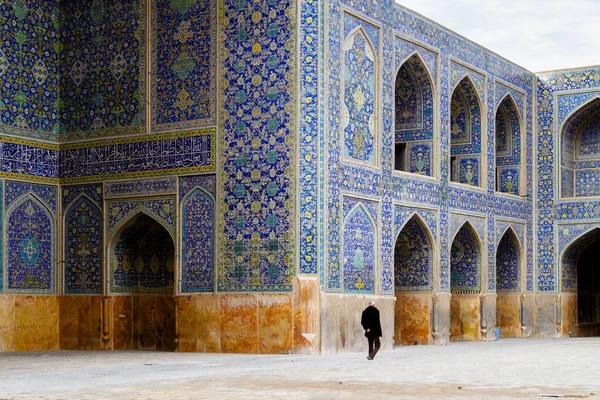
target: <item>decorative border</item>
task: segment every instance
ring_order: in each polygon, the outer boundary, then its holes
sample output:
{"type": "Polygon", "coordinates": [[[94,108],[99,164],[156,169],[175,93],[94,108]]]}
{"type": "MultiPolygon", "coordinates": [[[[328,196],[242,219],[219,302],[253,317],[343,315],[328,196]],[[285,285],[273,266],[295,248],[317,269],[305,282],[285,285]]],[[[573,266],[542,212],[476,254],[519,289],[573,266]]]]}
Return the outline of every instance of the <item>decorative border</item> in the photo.
{"type": "Polygon", "coordinates": [[[136,180],[109,182],[104,182],[103,185],[104,198],[107,199],[123,197],[134,197],[152,195],[174,194],[177,193],[177,178],[173,177],[166,177],[164,178],[160,178],[136,180]]]}

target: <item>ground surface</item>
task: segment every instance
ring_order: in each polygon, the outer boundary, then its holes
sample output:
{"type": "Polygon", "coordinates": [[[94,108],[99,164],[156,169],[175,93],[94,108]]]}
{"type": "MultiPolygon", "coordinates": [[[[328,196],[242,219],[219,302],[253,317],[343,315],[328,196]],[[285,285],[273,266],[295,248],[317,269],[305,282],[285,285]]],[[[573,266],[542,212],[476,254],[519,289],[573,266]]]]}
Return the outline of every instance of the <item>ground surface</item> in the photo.
{"type": "Polygon", "coordinates": [[[454,343],[448,346],[413,346],[380,353],[374,361],[368,361],[363,353],[320,356],[294,355],[267,356],[251,355],[142,352],[76,352],[0,353],[0,399],[314,399],[523,399],[566,398],[600,399],[600,338],[592,339],[503,339],[497,342],[454,343]]]}

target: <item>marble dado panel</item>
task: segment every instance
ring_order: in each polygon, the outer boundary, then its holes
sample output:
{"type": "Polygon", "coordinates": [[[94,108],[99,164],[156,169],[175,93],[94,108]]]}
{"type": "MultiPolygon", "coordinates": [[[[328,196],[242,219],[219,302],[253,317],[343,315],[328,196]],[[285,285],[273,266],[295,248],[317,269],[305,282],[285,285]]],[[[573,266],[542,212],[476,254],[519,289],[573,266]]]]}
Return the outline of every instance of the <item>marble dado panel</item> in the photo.
{"type": "Polygon", "coordinates": [[[0,352],[29,351],[40,351],[59,350],[59,298],[55,296],[15,296],[0,296],[0,352]]]}
{"type": "Polygon", "coordinates": [[[177,191],[177,178],[173,177],[167,177],[161,178],[110,182],[105,182],[103,185],[104,198],[132,197],[150,195],[162,195],[175,194],[177,191]]]}
{"type": "Polygon", "coordinates": [[[190,2],[175,2],[168,0],[152,0],[151,15],[153,41],[152,56],[153,71],[151,80],[152,92],[152,131],[164,131],[178,129],[194,128],[199,126],[214,125],[216,121],[216,80],[217,70],[216,66],[217,48],[217,0],[190,2]]]}

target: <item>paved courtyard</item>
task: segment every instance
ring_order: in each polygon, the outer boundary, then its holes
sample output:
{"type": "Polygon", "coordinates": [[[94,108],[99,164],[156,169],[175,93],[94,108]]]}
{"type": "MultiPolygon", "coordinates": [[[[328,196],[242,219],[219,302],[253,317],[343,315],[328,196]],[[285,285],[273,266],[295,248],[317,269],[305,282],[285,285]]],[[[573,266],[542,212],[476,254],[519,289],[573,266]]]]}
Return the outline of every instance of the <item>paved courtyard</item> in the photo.
{"type": "Polygon", "coordinates": [[[543,340],[539,339],[503,339],[494,343],[472,342],[453,343],[449,346],[413,346],[380,353],[375,361],[368,361],[363,353],[320,356],[294,355],[263,356],[253,355],[146,352],[77,352],[9,353],[0,354],[0,399],[308,399],[394,398],[399,399],[515,399],[578,398],[600,399],[600,338],[543,340]]]}

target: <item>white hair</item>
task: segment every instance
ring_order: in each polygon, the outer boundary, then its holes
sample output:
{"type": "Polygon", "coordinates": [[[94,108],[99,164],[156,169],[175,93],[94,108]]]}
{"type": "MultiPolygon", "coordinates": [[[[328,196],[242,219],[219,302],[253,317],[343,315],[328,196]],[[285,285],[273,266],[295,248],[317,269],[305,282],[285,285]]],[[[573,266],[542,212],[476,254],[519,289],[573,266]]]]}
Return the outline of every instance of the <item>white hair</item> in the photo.
{"type": "Polygon", "coordinates": [[[372,299],[369,303],[369,306],[371,306],[375,305],[376,302],[373,300],[372,299]]]}

